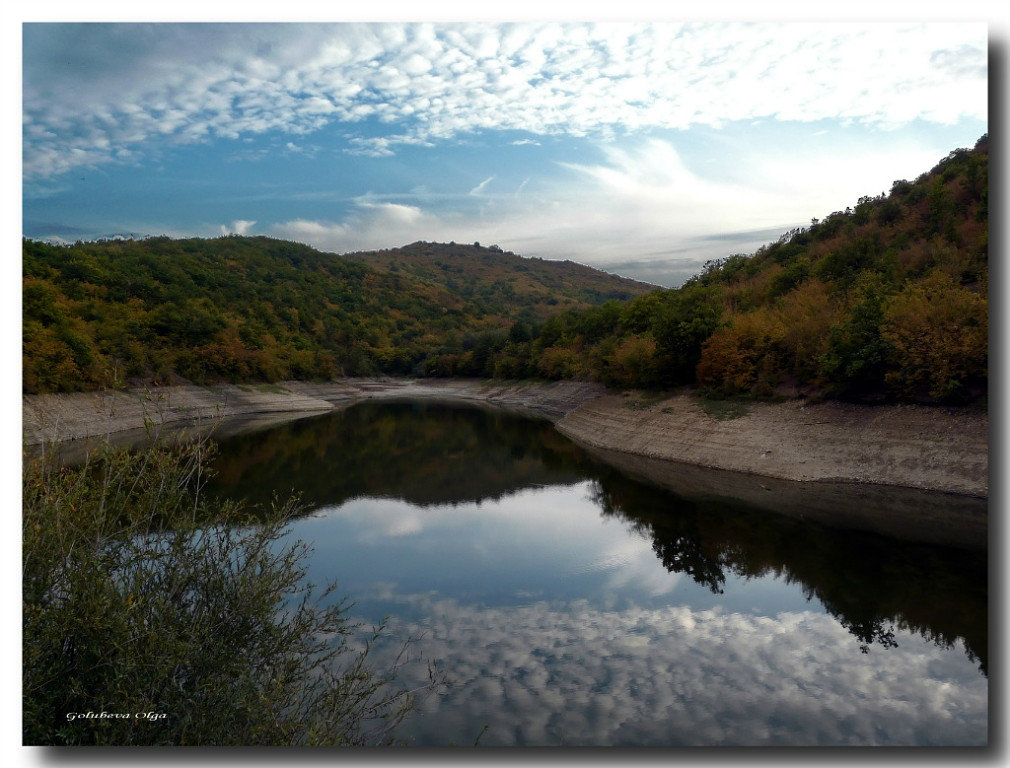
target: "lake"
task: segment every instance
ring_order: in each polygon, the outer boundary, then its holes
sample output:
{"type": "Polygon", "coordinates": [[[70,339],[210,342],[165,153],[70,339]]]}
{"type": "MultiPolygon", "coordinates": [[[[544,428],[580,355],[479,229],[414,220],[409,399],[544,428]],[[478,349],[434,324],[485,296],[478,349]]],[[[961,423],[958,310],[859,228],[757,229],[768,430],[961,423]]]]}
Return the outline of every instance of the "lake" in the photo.
{"type": "MultiPolygon", "coordinates": [[[[212,491],[258,504],[295,490],[310,511],[292,524],[291,535],[313,545],[308,577],[318,585],[337,580],[340,593],[354,600],[352,615],[370,625],[388,617],[391,640],[377,650],[379,660],[405,638],[419,638],[412,649],[440,662],[454,684],[403,726],[401,739],[413,745],[616,745],[984,745],[987,740],[987,567],[986,552],[929,546],[825,527],[725,500],[683,498],[623,476],[560,435],[549,423],[496,410],[423,402],[371,403],[221,440],[212,491]]],[[[408,686],[427,678],[425,665],[416,663],[401,672],[408,686]]]]}

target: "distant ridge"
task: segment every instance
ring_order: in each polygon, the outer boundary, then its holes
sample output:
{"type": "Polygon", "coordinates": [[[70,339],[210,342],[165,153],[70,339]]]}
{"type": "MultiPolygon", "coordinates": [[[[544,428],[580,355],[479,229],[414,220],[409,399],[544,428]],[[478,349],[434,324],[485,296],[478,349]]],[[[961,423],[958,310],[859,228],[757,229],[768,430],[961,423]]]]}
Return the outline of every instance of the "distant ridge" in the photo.
{"type": "Polygon", "coordinates": [[[497,298],[500,303],[519,313],[520,320],[540,320],[577,304],[597,304],[611,299],[624,300],[655,290],[656,286],[611,274],[568,260],[560,261],[521,256],[494,245],[443,243],[418,241],[398,248],[350,253],[345,256],[387,273],[408,274],[428,284],[445,286],[465,297],[497,298]]]}

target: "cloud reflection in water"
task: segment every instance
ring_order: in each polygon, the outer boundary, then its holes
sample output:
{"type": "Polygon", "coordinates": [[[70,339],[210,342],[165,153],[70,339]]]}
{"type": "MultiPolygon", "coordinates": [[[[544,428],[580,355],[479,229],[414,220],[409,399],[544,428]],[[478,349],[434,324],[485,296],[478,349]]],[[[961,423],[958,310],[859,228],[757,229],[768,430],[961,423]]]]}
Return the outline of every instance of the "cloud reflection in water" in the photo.
{"type": "Polygon", "coordinates": [[[685,745],[848,744],[871,745],[984,744],[987,724],[987,684],[958,640],[956,648],[942,648],[901,627],[895,630],[899,647],[862,652],[849,630],[802,594],[801,586],[770,577],[728,579],[721,596],[661,566],[650,538],[616,517],[600,517],[592,481],[568,486],[528,489],[492,502],[417,506],[399,500],[358,498],[297,524],[297,535],[315,541],[318,562],[346,566],[335,574],[367,611],[393,614],[392,627],[399,637],[423,635],[424,656],[440,660],[455,682],[446,697],[428,703],[426,715],[415,719],[403,735],[418,744],[471,744],[487,723],[482,745],[685,745]],[[326,535],[336,525],[341,536],[326,535]]]}
{"type": "Polygon", "coordinates": [[[759,616],[678,606],[650,609],[601,610],[582,600],[561,604],[543,602],[513,607],[480,607],[426,595],[403,595],[397,598],[428,615],[422,623],[393,623],[400,636],[424,634],[423,653],[441,661],[455,683],[444,698],[429,702],[426,713],[412,721],[405,735],[417,744],[471,743],[487,722],[481,745],[876,745],[985,744],[988,685],[962,651],[952,653],[902,631],[899,649],[862,655],[848,632],[832,617],[810,611],[759,616]]]}

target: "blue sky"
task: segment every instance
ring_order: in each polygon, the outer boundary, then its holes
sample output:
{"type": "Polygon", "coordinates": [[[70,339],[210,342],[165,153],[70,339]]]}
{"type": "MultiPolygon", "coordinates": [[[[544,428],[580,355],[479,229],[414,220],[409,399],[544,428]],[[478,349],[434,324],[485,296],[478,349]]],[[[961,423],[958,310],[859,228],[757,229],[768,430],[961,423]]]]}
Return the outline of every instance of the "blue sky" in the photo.
{"type": "Polygon", "coordinates": [[[26,24],[23,28],[22,223],[25,236],[69,240],[121,235],[215,236],[230,232],[282,237],[336,252],[393,247],[420,239],[493,244],[531,257],[566,258],[661,285],[677,285],[709,259],[752,250],[789,229],[889,189],[895,178],[914,178],[956,147],[972,145],[987,129],[987,29],[985,23],[774,23],[269,24],[26,24]]]}

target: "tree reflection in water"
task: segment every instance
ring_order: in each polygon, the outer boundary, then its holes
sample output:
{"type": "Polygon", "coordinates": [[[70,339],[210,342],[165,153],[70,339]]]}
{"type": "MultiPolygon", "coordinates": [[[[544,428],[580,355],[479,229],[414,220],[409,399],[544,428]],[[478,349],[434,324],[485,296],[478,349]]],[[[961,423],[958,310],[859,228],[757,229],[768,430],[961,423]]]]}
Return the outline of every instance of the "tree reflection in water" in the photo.
{"type": "Polygon", "coordinates": [[[661,492],[615,474],[598,480],[595,497],[604,514],[626,519],[636,531],[651,538],[658,558],[669,571],[683,573],[720,595],[728,573],[747,579],[771,575],[801,585],[807,600],[815,599],[857,639],[864,654],[873,646],[884,649],[896,647],[895,628],[911,631],[942,647],[952,648],[960,637],[970,658],[987,674],[986,629],[987,571],[986,554],[899,541],[871,534],[833,529],[723,500],[696,501],[661,492]]]}
{"type": "Polygon", "coordinates": [[[264,432],[237,436],[222,443],[213,492],[257,502],[267,501],[277,492],[297,491],[310,509],[364,496],[402,499],[419,506],[492,500],[528,488],[593,480],[594,498],[604,516],[618,519],[651,540],[654,552],[668,572],[683,573],[715,594],[722,594],[729,574],[747,579],[770,576],[801,585],[807,600],[816,600],[856,638],[863,652],[896,647],[895,630],[909,630],[942,647],[953,647],[960,637],[969,656],[985,675],[987,668],[987,562],[985,553],[911,543],[869,534],[828,528],[723,499],[688,499],[634,480],[595,459],[558,433],[549,423],[494,410],[430,403],[384,403],[363,403],[345,411],[290,423],[264,432]]]}

